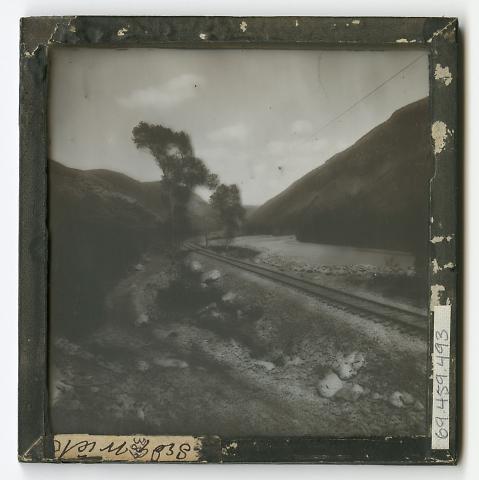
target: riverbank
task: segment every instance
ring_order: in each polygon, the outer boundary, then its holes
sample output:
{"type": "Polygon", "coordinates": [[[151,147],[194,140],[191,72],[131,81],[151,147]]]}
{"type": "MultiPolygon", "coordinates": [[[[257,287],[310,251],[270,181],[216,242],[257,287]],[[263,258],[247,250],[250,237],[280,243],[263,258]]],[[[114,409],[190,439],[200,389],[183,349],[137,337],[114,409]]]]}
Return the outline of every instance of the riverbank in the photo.
{"type": "MultiPolygon", "coordinates": [[[[346,289],[354,294],[389,304],[411,309],[419,313],[427,314],[427,291],[425,281],[418,277],[414,265],[414,257],[408,253],[400,252],[299,242],[292,236],[281,236],[260,235],[237,237],[231,243],[231,247],[246,249],[250,252],[247,258],[251,261],[285,272],[321,285],[342,290],[346,289]]],[[[210,247],[228,255],[235,255],[232,248],[227,251],[222,247],[223,242],[220,238],[210,242],[210,247]]]]}

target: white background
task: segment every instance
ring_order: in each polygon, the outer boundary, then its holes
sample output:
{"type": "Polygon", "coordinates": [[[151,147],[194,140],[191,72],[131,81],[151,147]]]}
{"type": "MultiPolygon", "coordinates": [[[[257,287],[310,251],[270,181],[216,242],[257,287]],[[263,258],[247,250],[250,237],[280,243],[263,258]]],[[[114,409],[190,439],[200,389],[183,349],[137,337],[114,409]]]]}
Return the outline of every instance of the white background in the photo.
{"type": "Polygon", "coordinates": [[[38,478],[59,479],[96,479],[113,477],[117,480],[129,478],[219,478],[237,479],[246,477],[307,478],[369,479],[436,479],[478,478],[479,383],[473,354],[478,345],[478,322],[474,315],[475,297],[479,282],[475,282],[473,271],[479,271],[479,254],[475,246],[479,239],[479,215],[473,215],[479,208],[479,193],[478,140],[479,136],[478,95],[474,82],[479,82],[478,55],[479,36],[477,27],[479,7],[478,0],[326,0],[322,1],[304,0],[196,0],[45,0],[18,0],[1,2],[0,43],[1,92],[0,115],[1,148],[0,201],[0,261],[1,329],[0,398],[1,402],[0,475],[6,479],[29,479],[38,478]],[[19,17],[32,15],[220,15],[251,16],[255,15],[406,16],[455,16],[459,18],[464,40],[465,137],[465,293],[464,367],[463,446],[460,465],[456,467],[427,467],[250,465],[223,466],[219,465],[155,465],[133,466],[111,465],[21,465],[16,462],[17,390],[17,270],[18,212],[18,66],[19,17]]]}

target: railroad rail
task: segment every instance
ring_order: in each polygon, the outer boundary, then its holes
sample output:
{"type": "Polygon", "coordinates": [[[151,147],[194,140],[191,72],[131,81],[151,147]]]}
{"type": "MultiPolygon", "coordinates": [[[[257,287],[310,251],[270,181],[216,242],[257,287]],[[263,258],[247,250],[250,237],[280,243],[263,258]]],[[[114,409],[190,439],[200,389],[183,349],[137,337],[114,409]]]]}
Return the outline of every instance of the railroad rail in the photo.
{"type": "Polygon", "coordinates": [[[412,309],[384,303],[333,288],[325,286],[264,266],[218,254],[210,250],[188,241],[183,246],[189,250],[199,254],[256,274],[315,296],[327,303],[370,318],[374,320],[379,319],[382,323],[387,322],[404,327],[409,331],[427,331],[428,325],[428,317],[426,312],[420,313],[412,309]]]}

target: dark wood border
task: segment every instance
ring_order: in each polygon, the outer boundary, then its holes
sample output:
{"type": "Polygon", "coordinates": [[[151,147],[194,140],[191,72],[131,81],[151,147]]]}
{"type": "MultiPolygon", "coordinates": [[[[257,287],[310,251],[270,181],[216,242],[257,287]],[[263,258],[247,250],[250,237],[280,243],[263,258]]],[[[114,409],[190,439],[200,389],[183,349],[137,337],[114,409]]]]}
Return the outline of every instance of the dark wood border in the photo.
{"type": "Polygon", "coordinates": [[[388,49],[422,48],[428,51],[430,59],[430,99],[431,130],[436,122],[443,122],[446,128],[443,145],[435,150],[431,136],[431,150],[434,154],[435,170],[430,192],[430,239],[436,239],[430,245],[430,286],[440,285],[438,303],[452,305],[451,402],[451,436],[450,451],[431,450],[431,436],[410,438],[365,438],[349,439],[306,437],[230,438],[204,438],[203,460],[209,462],[375,463],[384,464],[455,464],[458,455],[457,411],[458,310],[461,302],[457,290],[460,205],[459,187],[460,181],[458,114],[458,26],[455,18],[325,17],[81,17],[29,17],[21,20],[20,68],[20,161],[19,356],[19,425],[18,456],[20,461],[54,462],[53,443],[48,426],[47,349],[48,240],[47,221],[47,145],[48,50],[57,46],[121,48],[133,47],[187,48],[388,49]],[[444,78],[436,72],[436,65],[449,68],[450,77],[444,78]],[[433,268],[433,260],[442,265],[452,262],[454,268],[438,270],[433,268]]]}

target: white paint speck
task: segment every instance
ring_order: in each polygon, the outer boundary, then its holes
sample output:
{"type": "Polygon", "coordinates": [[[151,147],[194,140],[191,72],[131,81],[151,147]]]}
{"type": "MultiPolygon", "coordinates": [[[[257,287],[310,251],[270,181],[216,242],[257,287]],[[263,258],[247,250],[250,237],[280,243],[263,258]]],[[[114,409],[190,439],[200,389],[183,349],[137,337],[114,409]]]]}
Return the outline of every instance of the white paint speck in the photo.
{"type": "Polygon", "coordinates": [[[359,19],[355,19],[350,22],[354,25],[358,25],[360,24],[360,20],[359,19]]]}
{"type": "Polygon", "coordinates": [[[299,26],[299,22],[296,18],[295,23],[295,27],[298,27],[299,26]]]}
{"type": "Polygon", "coordinates": [[[117,36],[121,37],[125,35],[128,32],[128,28],[126,27],[122,27],[124,28],[119,29],[117,33],[117,36]]]}
{"type": "Polygon", "coordinates": [[[240,24],[240,29],[243,33],[246,32],[247,28],[247,23],[244,21],[243,20],[240,24]]]}
{"type": "Polygon", "coordinates": [[[445,269],[453,269],[455,268],[455,264],[453,262],[449,262],[447,263],[442,267],[445,269]]]}
{"type": "Polygon", "coordinates": [[[435,121],[432,126],[431,135],[434,141],[434,154],[440,154],[445,147],[447,138],[452,132],[448,129],[446,124],[442,121],[435,121]]]}
{"type": "Polygon", "coordinates": [[[450,85],[453,79],[453,78],[448,66],[443,67],[441,64],[436,64],[434,75],[434,78],[439,81],[442,81],[446,86],[450,85]]]}
{"type": "Polygon", "coordinates": [[[206,33],[201,33],[200,32],[199,37],[202,40],[206,40],[207,38],[208,37],[206,33]]]}
{"type": "Polygon", "coordinates": [[[405,38],[399,38],[401,39],[397,39],[396,42],[397,43],[408,43],[408,40],[405,38]]]}
{"type": "Polygon", "coordinates": [[[433,259],[432,262],[433,273],[437,273],[442,269],[439,265],[437,261],[437,259],[433,259]]]}
{"type": "Polygon", "coordinates": [[[434,284],[436,285],[431,285],[430,290],[431,288],[430,306],[430,310],[433,311],[435,306],[440,305],[440,292],[444,292],[445,291],[445,287],[444,286],[439,284],[434,284]]]}
{"type": "Polygon", "coordinates": [[[439,243],[443,241],[445,237],[443,236],[435,236],[430,240],[432,242],[430,243],[436,244],[434,243],[439,243]]]}

